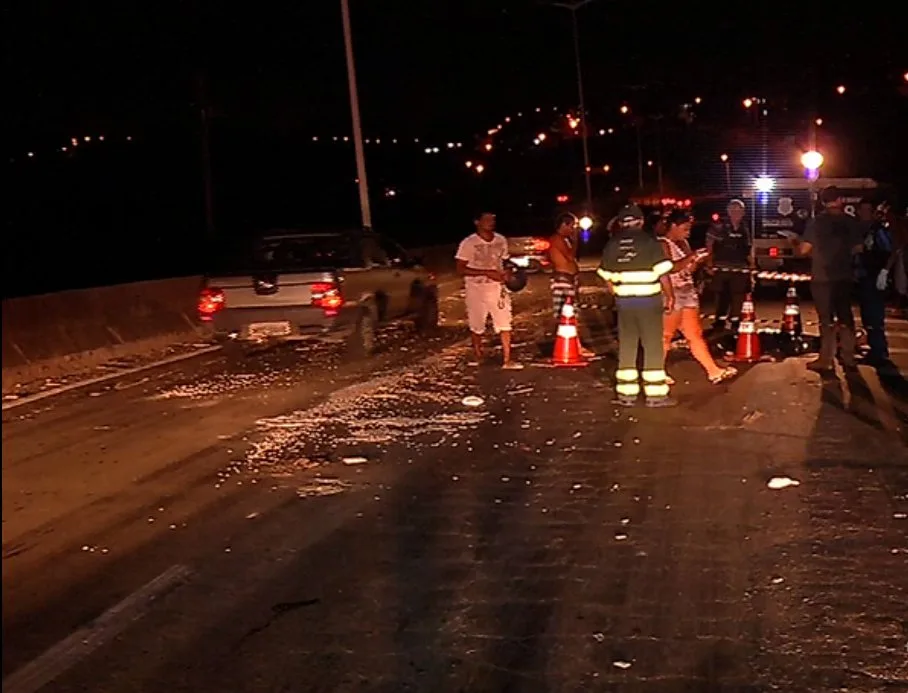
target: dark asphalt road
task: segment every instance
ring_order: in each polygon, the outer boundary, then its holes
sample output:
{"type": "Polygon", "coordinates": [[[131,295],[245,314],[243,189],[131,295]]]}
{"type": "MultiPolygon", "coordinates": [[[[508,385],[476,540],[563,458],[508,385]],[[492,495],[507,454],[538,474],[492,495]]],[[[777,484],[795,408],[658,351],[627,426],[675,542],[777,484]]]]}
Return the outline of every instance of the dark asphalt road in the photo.
{"type": "MultiPolygon", "coordinates": [[[[3,412],[3,559],[4,691],[587,691],[908,691],[908,458],[904,436],[907,405],[864,367],[861,382],[821,384],[800,359],[755,365],[728,387],[710,387],[689,359],[671,365],[682,406],[674,410],[614,410],[606,382],[609,358],[577,371],[531,366],[520,372],[466,368],[460,302],[453,293],[442,304],[447,325],[431,343],[415,345],[406,326],[389,328],[386,348],[371,364],[344,364],[332,350],[286,351],[225,375],[219,357],[203,358],[3,412]],[[773,490],[769,480],[785,476],[800,484],[773,490]],[[461,403],[468,394],[484,398],[479,408],[461,403]]],[[[519,298],[518,352],[528,364],[537,359],[538,314],[548,308],[539,277],[535,289],[519,298]]],[[[601,314],[584,310],[588,341],[600,351],[609,346],[601,314]]],[[[585,293],[585,303],[602,299],[596,289],[585,293]]]]}

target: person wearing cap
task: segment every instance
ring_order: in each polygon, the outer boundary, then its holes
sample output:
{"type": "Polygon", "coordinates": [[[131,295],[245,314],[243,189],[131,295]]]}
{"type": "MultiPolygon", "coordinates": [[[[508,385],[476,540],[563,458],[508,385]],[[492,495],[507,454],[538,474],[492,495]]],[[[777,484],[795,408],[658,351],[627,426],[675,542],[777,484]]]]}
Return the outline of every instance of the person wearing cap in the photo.
{"type": "Polygon", "coordinates": [[[663,329],[663,311],[673,310],[674,295],[668,275],[674,264],[665,257],[661,244],[644,230],[644,216],[638,205],[626,205],[618,214],[619,229],[606,244],[597,274],[605,280],[616,297],[618,317],[619,352],[616,380],[616,403],[625,406],[634,406],[640,393],[642,380],[646,405],[650,407],[672,406],[676,403],[669,397],[669,386],[664,368],[663,329]],[[643,349],[643,371],[639,373],[637,366],[638,346],[643,349]]]}
{"type": "Polygon", "coordinates": [[[709,253],[707,264],[707,271],[714,276],[712,287],[716,297],[715,316],[713,327],[720,330],[725,328],[727,318],[733,330],[737,331],[744,299],[752,287],[750,274],[739,271],[752,267],[753,261],[751,250],[751,232],[745,220],[746,207],[741,200],[733,199],[728,205],[726,218],[711,227],[707,234],[706,247],[709,253]]]}
{"type": "Polygon", "coordinates": [[[855,371],[855,323],[851,302],[853,279],[853,256],[863,250],[864,233],[860,221],[845,213],[842,193],[834,186],[829,186],[821,192],[820,198],[824,208],[822,212],[808,222],[803,238],[792,237],[796,254],[811,257],[812,277],[811,292],[819,317],[821,342],[819,359],[808,364],[808,368],[825,376],[834,376],[834,361],[837,350],[837,331],[839,342],[839,356],[846,371],[855,371]]]}

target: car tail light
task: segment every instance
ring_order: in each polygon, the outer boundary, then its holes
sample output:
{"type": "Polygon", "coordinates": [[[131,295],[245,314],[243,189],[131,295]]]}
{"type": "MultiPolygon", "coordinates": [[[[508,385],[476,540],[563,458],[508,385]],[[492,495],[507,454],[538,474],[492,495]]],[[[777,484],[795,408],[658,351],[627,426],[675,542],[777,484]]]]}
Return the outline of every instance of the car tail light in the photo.
{"type": "Polygon", "coordinates": [[[770,247],[769,250],[769,257],[774,258],[778,257],[779,253],[779,249],[776,247],[770,247]]]}
{"type": "Polygon", "coordinates": [[[202,321],[211,321],[216,313],[224,308],[226,303],[224,292],[218,288],[206,288],[201,291],[198,302],[198,310],[199,316],[202,321]]]}
{"type": "Polygon", "coordinates": [[[550,243],[547,239],[541,238],[535,238],[532,242],[533,251],[542,253],[548,251],[550,247],[550,243]]]}
{"type": "Polygon", "coordinates": [[[310,289],[311,293],[311,305],[322,308],[327,317],[332,317],[337,315],[344,302],[338,285],[332,282],[319,282],[311,285],[310,289]]]}

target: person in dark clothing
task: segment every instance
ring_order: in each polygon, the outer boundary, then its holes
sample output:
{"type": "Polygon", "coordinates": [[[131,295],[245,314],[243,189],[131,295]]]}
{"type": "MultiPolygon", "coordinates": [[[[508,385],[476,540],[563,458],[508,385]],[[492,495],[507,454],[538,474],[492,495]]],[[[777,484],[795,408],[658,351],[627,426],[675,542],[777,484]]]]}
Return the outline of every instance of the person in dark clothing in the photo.
{"type": "Polygon", "coordinates": [[[853,256],[863,250],[864,233],[860,222],[845,213],[842,195],[833,185],[823,189],[820,198],[825,210],[808,223],[803,238],[791,237],[798,255],[810,255],[812,260],[812,276],[811,291],[819,317],[821,342],[819,359],[809,364],[808,368],[825,376],[834,376],[834,361],[836,353],[836,336],[838,331],[840,360],[846,371],[855,371],[855,323],[851,305],[851,297],[853,278],[853,256]]]}
{"type": "Polygon", "coordinates": [[[724,221],[713,226],[707,234],[706,248],[709,252],[707,271],[714,276],[711,285],[716,297],[715,319],[713,327],[720,330],[725,328],[727,318],[733,330],[737,330],[745,297],[752,287],[751,275],[745,273],[730,271],[750,268],[753,264],[751,249],[752,242],[750,229],[744,219],[746,211],[743,201],[735,199],[730,202],[727,208],[727,216],[724,221]]]}
{"type": "Polygon", "coordinates": [[[856,276],[858,284],[861,322],[866,331],[869,350],[866,359],[867,363],[875,367],[887,367],[890,363],[888,345],[885,331],[886,288],[890,270],[894,259],[892,238],[886,225],[876,213],[875,206],[871,200],[861,200],[858,213],[864,232],[863,252],[855,257],[856,276]]]}

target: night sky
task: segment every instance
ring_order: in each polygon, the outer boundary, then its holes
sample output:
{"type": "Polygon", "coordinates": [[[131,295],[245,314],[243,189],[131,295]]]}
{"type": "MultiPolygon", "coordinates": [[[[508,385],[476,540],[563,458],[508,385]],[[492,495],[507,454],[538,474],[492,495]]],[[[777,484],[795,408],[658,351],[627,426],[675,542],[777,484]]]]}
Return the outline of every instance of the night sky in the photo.
{"type": "MultiPolygon", "coordinates": [[[[126,280],[130,271],[121,267],[132,236],[149,245],[148,257],[186,259],[179,267],[154,259],[139,275],[196,270],[204,235],[199,136],[199,105],[209,105],[217,229],[270,224],[273,217],[335,219],[351,225],[357,218],[352,146],[311,145],[351,134],[339,0],[288,3],[158,2],[18,2],[5,10],[8,58],[5,136],[14,187],[8,226],[57,234],[63,265],[82,252],[101,274],[114,264],[122,269],[100,281],[126,280]],[[88,133],[107,135],[105,146],[64,152],[61,146],[88,133]]],[[[592,165],[614,165],[613,180],[596,182],[597,194],[634,183],[637,164],[632,125],[617,112],[622,103],[648,118],[644,136],[647,158],[654,157],[653,117],[661,117],[666,177],[673,186],[707,186],[720,174],[718,152],[730,151],[742,176],[754,170],[754,131],[740,102],[756,94],[768,100],[773,143],[782,158],[804,144],[809,122],[821,116],[825,123],[818,136],[834,175],[872,175],[904,187],[908,183],[902,162],[908,154],[905,25],[892,10],[848,13],[820,3],[698,4],[595,0],[578,11],[587,107],[591,129],[615,126],[618,138],[592,144],[592,165]],[[702,97],[693,128],[677,120],[678,108],[702,97]],[[839,83],[848,87],[844,98],[834,92],[839,83]]],[[[394,226],[406,218],[450,220],[451,229],[460,229],[477,192],[503,206],[532,206],[535,199],[583,189],[578,147],[570,143],[556,156],[557,136],[549,139],[551,155],[534,168],[523,153],[537,131],[555,132],[551,122],[578,106],[570,12],[549,2],[518,0],[350,0],[364,136],[409,139],[411,149],[394,154],[367,148],[370,184],[378,219],[394,226]],[[491,158],[481,182],[462,166],[504,116],[542,106],[547,114],[497,137],[496,152],[513,147],[511,160],[491,158]],[[459,157],[429,162],[411,141],[464,141],[459,157]],[[400,190],[392,205],[382,195],[388,189],[400,190]]],[[[20,262],[5,270],[22,272],[20,262]]]]}
{"type": "MultiPolygon", "coordinates": [[[[18,3],[7,26],[15,132],[34,134],[124,121],[148,124],[179,116],[193,96],[194,76],[202,69],[210,75],[212,100],[223,117],[245,119],[282,128],[322,128],[332,121],[349,120],[339,4],[331,0],[291,3],[155,2],[38,2],[18,3]]],[[[709,92],[736,98],[761,89],[806,91],[842,81],[852,86],[905,68],[904,25],[888,12],[823,15],[821,4],[784,2],[717,6],[706,3],[645,3],[617,0],[596,0],[578,11],[590,109],[632,97],[640,86],[675,97],[709,92]]],[[[476,130],[505,112],[536,103],[568,103],[576,101],[569,12],[544,2],[485,0],[350,0],[365,130],[377,133],[476,130]]]]}

